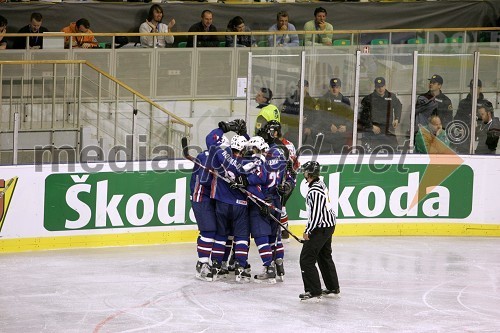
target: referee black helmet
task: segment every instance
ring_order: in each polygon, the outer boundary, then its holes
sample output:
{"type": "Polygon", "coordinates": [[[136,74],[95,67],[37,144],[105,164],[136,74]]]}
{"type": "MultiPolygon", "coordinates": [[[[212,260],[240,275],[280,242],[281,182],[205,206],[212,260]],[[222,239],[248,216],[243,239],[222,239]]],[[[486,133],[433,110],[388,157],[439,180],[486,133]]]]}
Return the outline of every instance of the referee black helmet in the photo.
{"type": "Polygon", "coordinates": [[[319,163],[316,161],[307,161],[302,167],[302,173],[303,171],[305,177],[307,178],[308,177],[319,178],[320,174],[321,167],[319,163]]]}

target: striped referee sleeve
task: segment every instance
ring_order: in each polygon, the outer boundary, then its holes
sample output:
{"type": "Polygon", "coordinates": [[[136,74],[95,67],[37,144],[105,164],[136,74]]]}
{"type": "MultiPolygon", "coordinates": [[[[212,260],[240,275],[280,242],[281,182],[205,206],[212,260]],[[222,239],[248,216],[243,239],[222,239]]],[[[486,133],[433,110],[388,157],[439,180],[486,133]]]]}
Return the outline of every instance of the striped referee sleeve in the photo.
{"type": "Polygon", "coordinates": [[[329,227],[335,226],[336,220],[328,195],[328,190],[326,186],[323,182],[318,180],[311,183],[306,199],[307,208],[309,213],[309,217],[305,232],[305,233],[310,234],[313,229],[329,227]]]}

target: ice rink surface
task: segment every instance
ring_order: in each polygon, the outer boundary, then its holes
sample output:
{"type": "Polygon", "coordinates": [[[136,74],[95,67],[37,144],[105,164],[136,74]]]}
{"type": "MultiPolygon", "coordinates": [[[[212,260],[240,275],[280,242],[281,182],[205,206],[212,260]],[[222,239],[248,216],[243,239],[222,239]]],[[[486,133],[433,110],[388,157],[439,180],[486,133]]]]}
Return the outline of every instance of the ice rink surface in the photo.
{"type": "MultiPolygon", "coordinates": [[[[293,240],[286,245],[285,282],[276,284],[236,283],[233,278],[214,282],[205,282],[194,279],[196,257],[194,244],[174,244],[155,246],[61,250],[0,255],[0,332],[219,332],[493,332],[500,332],[500,238],[470,237],[334,237],[333,255],[338,271],[342,298],[338,299],[324,299],[318,304],[300,303],[298,296],[303,290],[298,263],[301,245],[293,240]]],[[[249,258],[253,273],[261,272],[261,262],[253,245],[249,258]]]]}

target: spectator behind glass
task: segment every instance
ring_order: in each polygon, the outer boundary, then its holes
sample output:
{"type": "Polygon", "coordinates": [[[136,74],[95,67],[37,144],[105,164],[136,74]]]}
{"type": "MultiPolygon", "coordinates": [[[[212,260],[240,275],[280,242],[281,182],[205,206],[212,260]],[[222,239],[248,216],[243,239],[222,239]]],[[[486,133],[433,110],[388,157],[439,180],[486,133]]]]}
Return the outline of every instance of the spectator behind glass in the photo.
{"type": "Polygon", "coordinates": [[[446,129],[448,125],[453,119],[453,109],[451,100],[446,95],[442,93],[441,89],[444,82],[443,78],[439,75],[435,74],[429,79],[429,91],[417,97],[416,114],[416,125],[426,125],[431,114],[436,114],[440,117],[444,129],[446,129]]]}
{"type": "Polygon", "coordinates": [[[7,47],[7,42],[4,38],[7,31],[7,26],[8,22],[6,18],[0,15],[0,49],[6,49],[7,47]]]}
{"type": "MultiPolygon", "coordinates": [[[[64,27],[61,31],[65,33],[85,33],[89,35],[83,36],[71,36],[71,43],[73,48],[93,48],[97,47],[97,41],[92,34],[93,33],[90,29],[90,24],[88,20],[84,18],[82,18],[77,21],[69,24],[71,25],[64,27]]],[[[69,48],[70,42],[70,36],[65,37],[65,48],[69,48]]]]}
{"type": "MultiPolygon", "coordinates": [[[[192,25],[187,32],[217,32],[217,28],[212,24],[213,20],[213,13],[209,10],[204,10],[201,15],[201,21],[192,25]]],[[[217,36],[213,35],[198,35],[196,47],[219,47],[219,40],[217,36]]],[[[187,47],[193,47],[194,36],[188,36],[187,41],[187,47]]]]}
{"type": "MultiPolygon", "coordinates": [[[[48,29],[42,26],[42,14],[36,12],[31,14],[30,23],[19,30],[18,33],[41,33],[48,32],[48,29]]],[[[43,37],[38,36],[29,37],[29,49],[41,49],[43,45],[43,37]]],[[[26,37],[16,37],[14,43],[14,49],[26,49],[26,37]]]]}
{"type": "Polygon", "coordinates": [[[420,125],[418,131],[415,136],[415,152],[423,154],[453,154],[453,150],[449,148],[450,144],[446,134],[445,130],[443,130],[441,121],[439,115],[431,115],[428,121],[428,125],[420,125]]]}
{"type": "Polygon", "coordinates": [[[494,109],[492,103],[488,101],[481,106],[476,109],[478,113],[481,121],[476,128],[476,137],[477,147],[474,154],[496,154],[500,133],[500,120],[496,117],[494,117],[494,109]]]}
{"type": "MultiPolygon", "coordinates": [[[[243,18],[238,15],[230,20],[227,26],[227,32],[251,32],[251,29],[245,25],[243,18]]],[[[257,46],[254,37],[250,35],[237,35],[236,38],[236,47],[246,47],[257,46]]],[[[230,47],[234,46],[234,35],[229,35],[225,37],[225,46],[230,47]]]]}
{"type": "Polygon", "coordinates": [[[396,152],[398,144],[395,132],[401,117],[402,105],[396,94],[389,92],[386,88],[386,80],[382,77],[377,77],[374,81],[375,88],[373,92],[362,99],[361,104],[361,110],[359,120],[359,125],[361,125],[363,130],[363,144],[365,148],[369,152],[378,147],[378,149],[386,149],[390,152],[396,152]]]}
{"type": "MultiPolygon", "coordinates": [[[[473,80],[469,82],[470,92],[464,99],[460,100],[458,107],[457,112],[454,118],[454,122],[463,122],[454,125],[460,126],[464,126],[467,130],[463,132],[454,133],[457,137],[457,139],[463,139],[454,144],[455,149],[458,154],[468,154],[470,150],[470,130],[472,122],[472,106],[473,100],[472,96],[473,90],[473,80]]],[[[477,108],[482,106],[489,101],[485,99],[482,90],[482,81],[478,79],[477,90],[477,108]]],[[[480,120],[479,115],[474,118],[479,122],[480,120]]]]}
{"type": "Polygon", "coordinates": [[[291,47],[299,45],[299,39],[297,34],[290,34],[287,32],[296,31],[295,26],[289,22],[289,17],[287,11],[281,11],[277,13],[277,23],[270,27],[268,31],[281,31],[286,33],[281,35],[279,33],[275,36],[271,34],[268,38],[268,46],[274,46],[274,37],[276,37],[276,46],[283,47],[291,47]]]}
{"type": "Polygon", "coordinates": [[[321,34],[305,35],[304,39],[305,41],[305,45],[332,45],[333,33],[326,34],[327,31],[333,32],[333,28],[332,24],[326,22],[327,12],[325,8],[317,7],[314,12],[315,19],[307,22],[304,26],[304,31],[319,31],[324,32],[321,34]]]}
{"type": "MultiPolygon", "coordinates": [[[[140,33],[168,33],[175,24],[175,19],[172,19],[168,24],[168,25],[161,22],[163,18],[164,14],[162,7],[157,4],[151,6],[146,21],[141,24],[139,30],[140,33]]],[[[174,44],[174,36],[141,36],[140,38],[141,46],[150,48],[155,47],[166,47],[166,44],[174,44]],[[156,37],[156,45],[153,43],[156,37]]]]}
{"type": "Polygon", "coordinates": [[[323,141],[319,154],[324,154],[335,153],[333,154],[347,153],[352,145],[353,126],[354,114],[350,101],[347,97],[343,96],[341,92],[342,84],[340,78],[332,78],[330,81],[330,89],[322,96],[318,100],[318,111],[312,114],[316,117],[312,117],[311,121],[308,120],[309,125],[316,134],[320,133],[324,134],[323,141]]]}

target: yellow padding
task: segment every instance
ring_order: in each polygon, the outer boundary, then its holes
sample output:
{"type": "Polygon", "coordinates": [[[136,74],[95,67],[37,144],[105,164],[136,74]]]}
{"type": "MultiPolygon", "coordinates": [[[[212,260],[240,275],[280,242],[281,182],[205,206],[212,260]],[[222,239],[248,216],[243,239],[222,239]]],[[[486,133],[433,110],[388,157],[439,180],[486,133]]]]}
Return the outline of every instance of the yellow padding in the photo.
{"type": "MultiPolygon", "coordinates": [[[[82,248],[116,246],[145,245],[152,245],[183,242],[195,242],[198,234],[198,230],[179,230],[168,232],[151,232],[96,235],[74,236],[44,237],[17,239],[0,239],[0,253],[71,248],[82,248]]],[[[492,224],[467,224],[443,223],[338,223],[335,232],[335,236],[487,236],[500,237],[500,225],[492,224]]],[[[299,225],[290,225],[290,230],[300,239],[304,230],[304,224],[299,225]]]]}
{"type": "Polygon", "coordinates": [[[0,253],[55,249],[72,248],[85,248],[114,246],[147,245],[184,242],[195,242],[198,234],[198,230],[185,230],[181,231],[161,232],[130,233],[120,234],[93,235],[77,236],[42,237],[17,239],[4,239],[0,240],[0,253]]]}

